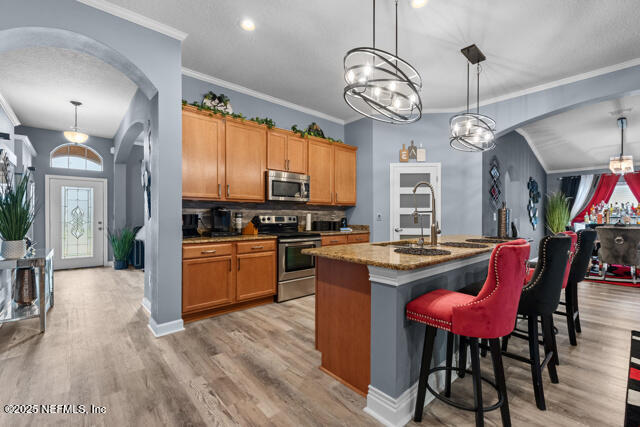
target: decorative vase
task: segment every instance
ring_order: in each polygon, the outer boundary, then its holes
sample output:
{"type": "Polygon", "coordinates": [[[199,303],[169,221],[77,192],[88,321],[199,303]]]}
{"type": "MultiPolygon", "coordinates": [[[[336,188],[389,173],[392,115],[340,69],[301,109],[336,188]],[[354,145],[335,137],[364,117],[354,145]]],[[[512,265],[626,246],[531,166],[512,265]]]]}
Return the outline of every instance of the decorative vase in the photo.
{"type": "Polygon", "coordinates": [[[6,241],[2,241],[0,252],[1,256],[6,259],[16,259],[24,257],[26,254],[26,243],[23,238],[23,240],[6,241]]]}
{"type": "Polygon", "coordinates": [[[36,300],[37,296],[35,272],[34,268],[30,267],[28,268],[19,268],[14,270],[12,277],[13,281],[12,296],[15,303],[22,306],[31,305],[36,300]]]}
{"type": "Polygon", "coordinates": [[[114,263],[114,269],[116,270],[120,270],[127,269],[128,267],[128,261],[126,260],[115,260],[114,263]]]}

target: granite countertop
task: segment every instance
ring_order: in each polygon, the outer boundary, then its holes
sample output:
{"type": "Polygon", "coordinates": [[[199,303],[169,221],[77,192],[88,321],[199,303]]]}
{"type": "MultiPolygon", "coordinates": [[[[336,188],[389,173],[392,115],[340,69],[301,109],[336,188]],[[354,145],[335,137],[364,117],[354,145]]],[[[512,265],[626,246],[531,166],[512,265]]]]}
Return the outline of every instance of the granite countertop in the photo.
{"type": "Polygon", "coordinates": [[[278,237],[274,235],[262,234],[255,235],[239,235],[231,236],[209,237],[195,237],[183,238],[183,244],[202,243],[212,243],[227,242],[240,241],[263,240],[275,239],[278,237]]]}
{"type": "MultiPolygon", "coordinates": [[[[417,239],[394,242],[365,243],[322,247],[310,249],[304,249],[302,253],[330,259],[374,266],[396,270],[412,270],[427,267],[446,262],[466,258],[485,253],[489,253],[495,247],[495,243],[484,243],[485,248],[461,248],[445,246],[440,244],[435,247],[425,244],[425,248],[436,248],[451,251],[450,255],[425,256],[396,253],[394,243],[417,242],[417,239]]],[[[482,238],[482,236],[468,235],[451,235],[447,236],[438,236],[438,242],[464,242],[470,238],[482,238]]]]}

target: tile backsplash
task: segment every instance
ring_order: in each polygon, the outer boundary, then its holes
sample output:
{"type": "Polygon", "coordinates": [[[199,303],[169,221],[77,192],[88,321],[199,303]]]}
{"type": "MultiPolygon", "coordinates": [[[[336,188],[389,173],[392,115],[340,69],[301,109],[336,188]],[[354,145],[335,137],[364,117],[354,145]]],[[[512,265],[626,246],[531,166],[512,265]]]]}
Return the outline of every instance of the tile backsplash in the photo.
{"type": "Polygon", "coordinates": [[[298,217],[299,227],[305,228],[306,224],[306,216],[308,212],[312,215],[312,221],[323,220],[331,220],[336,221],[346,216],[345,211],[347,207],[316,206],[296,203],[284,202],[271,202],[262,204],[244,203],[231,203],[211,202],[193,201],[183,200],[183,214],[194,213],[200,213],[204,228],[210,228],[211,224],[210,219],[210,209],[217,207],[225,207],[231,211],[232,221],[236,212],[241,212],[243,217],[243,227],[247,225],[255,215],[294,215],[298,217]]]}

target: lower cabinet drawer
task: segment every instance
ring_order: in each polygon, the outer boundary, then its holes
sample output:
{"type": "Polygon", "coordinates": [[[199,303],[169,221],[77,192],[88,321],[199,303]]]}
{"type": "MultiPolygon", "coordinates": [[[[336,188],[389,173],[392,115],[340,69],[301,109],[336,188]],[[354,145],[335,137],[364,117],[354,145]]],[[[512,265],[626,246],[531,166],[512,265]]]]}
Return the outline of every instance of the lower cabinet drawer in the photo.
{"type": "Polygon", "coordinates": [[[330,235],[328,236],[323,236],[322,239],[322,246],[326,246],[337,245],[347,244],[347,236],[345,235],[330,235]]]}
{"type": "Polygon", "coordinates": [[[241,242],[237,242],[237,253],[240,254],[259,252],[270,251],[276,251],[276,244],[275,240],[255,240],[257,241],[241,242]]]}
{"type": "Polygon", "coordinates": [[[365,234],[348,234],[347,239],[348,243],[358,243],[369,242],[369,234],[367,233],[365,234]]]}
{"type": "Polygon", "coordinates": [[[233,252],[233,243],[225,243],[223,244],[195,244],[183,245],[183,259],[188,259],[209,257],[216,256],[231,255],[233,252]]]}

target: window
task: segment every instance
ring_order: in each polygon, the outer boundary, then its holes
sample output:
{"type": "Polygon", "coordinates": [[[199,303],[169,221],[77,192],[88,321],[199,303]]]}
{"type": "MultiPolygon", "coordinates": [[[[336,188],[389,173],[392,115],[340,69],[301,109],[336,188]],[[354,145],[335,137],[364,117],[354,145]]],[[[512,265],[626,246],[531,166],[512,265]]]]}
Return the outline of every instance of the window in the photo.
{"type": "Polygon", "coordinates": [[[619,205],[628,203],[634,205],[634,206],[638,204],[638,202],[628,186],[626,182],[622,181],[617,183],[611,197],[609,203],[614,206],[616,202],[619,205]]]}
{"type": "Polygon", "coordinates": [[[96,151],[89,147],[82,145],[70,143],[62,145],[53,150],[50,155],[50,166],[57,168],[74,169],[92,171],[103,171],[102,158],[96,151]]]}

